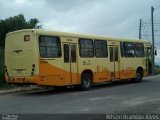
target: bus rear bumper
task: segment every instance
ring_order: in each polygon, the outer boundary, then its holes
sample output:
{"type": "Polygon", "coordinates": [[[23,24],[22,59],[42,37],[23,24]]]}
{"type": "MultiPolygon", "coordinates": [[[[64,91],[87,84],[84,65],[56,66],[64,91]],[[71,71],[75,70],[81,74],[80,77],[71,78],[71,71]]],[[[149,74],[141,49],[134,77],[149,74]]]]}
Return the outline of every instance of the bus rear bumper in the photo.
{"type": "Polygon", "coordinates": [[[6,75],[5,79],[7,83],[18,84],[36,84],[39,78],[38,76],[30,77],[15,77],[11,76],[13,77],[7,77],[6,75]]]}
{"type": "Polygon", "coordinates": [[[38,76],[26,77],[12,77],[14,76],[7,77],[6,75],[5,79],[7,83],[14,84],[25,84],[23,85],[27,84],[25,85],[32,84],[40,85],[41,87],[41,85],[48,86],[65,86],[65,80],[64,82],[63,77],[62,75],[48,76],[42,76],[36,75],[38,76]]]}

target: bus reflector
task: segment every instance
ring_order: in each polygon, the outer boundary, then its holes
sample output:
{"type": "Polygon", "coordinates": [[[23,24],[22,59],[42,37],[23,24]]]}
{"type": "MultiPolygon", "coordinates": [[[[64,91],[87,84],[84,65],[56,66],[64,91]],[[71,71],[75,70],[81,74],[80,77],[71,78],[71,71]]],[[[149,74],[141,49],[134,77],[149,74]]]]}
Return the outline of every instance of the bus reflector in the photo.
{"type": "Polygon", "coordinates": [[[30,35],[25,35],[24,37],[24,41],[30,41],[30,35]]]}

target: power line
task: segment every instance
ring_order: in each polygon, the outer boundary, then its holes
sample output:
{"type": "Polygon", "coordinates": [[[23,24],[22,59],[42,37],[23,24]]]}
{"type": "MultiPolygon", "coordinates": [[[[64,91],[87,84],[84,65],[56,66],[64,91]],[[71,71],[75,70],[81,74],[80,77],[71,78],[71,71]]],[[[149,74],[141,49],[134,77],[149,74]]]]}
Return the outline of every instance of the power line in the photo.
{"type": "MultiPolygon", "coordinates": [[[[146,35],[141,35],[147,37],[145,36],[149,37],[147,36],[153,36],[150,34],[146,35]]],[[[153,35],[156,36],[160,36],[160,35],[153,35]]]]}
{"type": "MultiPolygon", "coordinates": [[[[143,23],[142,26],[143,26],[142,29],[143,27],[142,32],[141,37],[142,35],[144,39],[148,37],[149,36],[151,36],[151,32],[150,34],[149,29],[151,26],[151,21],[150,23],[142,22],[143,23]]],[[[157,29],[158,31],[159,29],[160,23],[154,23],[154,27],[156,28],[155,33],[157,29]]],[[[160,36],[160,35],[154,35],[156,36],[160,36]]]]}
{"type": "MultiPolygon", "coordinates": [[[[154,25],[160,25],[160,23],[154,23],[154,25]]],[[[144,23],[142,24],[148,25],[149,23],[142,22],[144,23]]]]}
{"type": "Polygon", "coordinates": [[[144,34],[147,34],[151,23],[151,18],[148,26],[144,34]]]}
{"type": "Polygon", "coordinates": [[[159,4],[157,7],[156,6],[154,10],[156,10],[160,8],[160,7],[160,0],[158,4],[159,4]]]}
{"type": "MultiPolygon", "coordinates": [[[[146,38],[151,36],[150,33],[151,35],[150,31],[149,33],[151,26],[152,28],[151,23],[152,22],[151,17],[150,20],[149,18],[147,22],[144,22],[143,20],[142,24],[142,28],[141,33],[142,31],[141,37],[142,35],[145,40],[146,38]]],[[[154,7],[155,5],[154,9],[155,7],[154,11],[159,9],[160,7],[160,1],[158,0],[159,1],[155,1],[155,4],[154,7]]],[[[155,28],[159,30],[160,23],[154,23],[154,27],[157,27],[155,28]]],[[[160,36],[160,35],[154,35],[156,36],[160,36]]]]}

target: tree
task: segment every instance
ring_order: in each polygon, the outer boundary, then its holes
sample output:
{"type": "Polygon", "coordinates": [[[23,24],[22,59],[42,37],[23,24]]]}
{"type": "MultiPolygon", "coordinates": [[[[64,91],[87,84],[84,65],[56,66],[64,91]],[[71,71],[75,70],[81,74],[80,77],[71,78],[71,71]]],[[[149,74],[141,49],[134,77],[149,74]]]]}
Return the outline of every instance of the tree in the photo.
{"type": "Polygon", "coordinates": [[[33,29],[31,28],[41,29],[42,27],[42,25],[38,25],[39,21],[37,18],[29,19],[31,20],[27,21],[26,20],[23,14],[19,14],[19,15],[11,17],[8,18],[4,20],[0,20],[0,47],[3,48],[4,48],[5,44],[5,38],[7,33],[10,32],[17,30],[24,29],[33,29]]]}

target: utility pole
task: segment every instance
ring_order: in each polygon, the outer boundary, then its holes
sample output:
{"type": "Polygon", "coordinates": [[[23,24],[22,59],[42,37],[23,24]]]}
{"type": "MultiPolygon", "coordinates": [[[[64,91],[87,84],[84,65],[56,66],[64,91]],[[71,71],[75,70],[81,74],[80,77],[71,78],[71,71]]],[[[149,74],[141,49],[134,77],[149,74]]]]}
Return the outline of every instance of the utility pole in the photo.
{"type": "Polygon", "coordinates": [[[154,20],[153,15],[154,9],[152,5],[151,10],[151,15],[152,29],[152,73],[154,76],[155,73],[155,69],[154,71],[155,64],[154,51],[154,20]]]}
{"type": "Polygon", "coordinates": [[[142,26],[142,19],[140,19],[139,30],[139,39],[141,39],[141,32],[142,28],[141,30],[142,26]]]}

